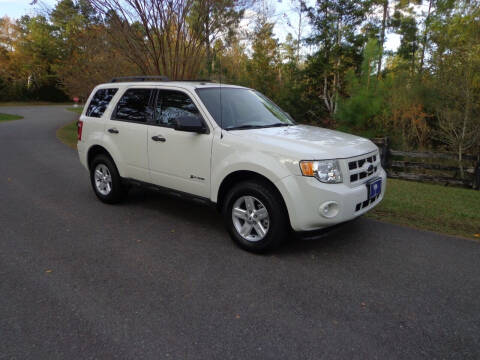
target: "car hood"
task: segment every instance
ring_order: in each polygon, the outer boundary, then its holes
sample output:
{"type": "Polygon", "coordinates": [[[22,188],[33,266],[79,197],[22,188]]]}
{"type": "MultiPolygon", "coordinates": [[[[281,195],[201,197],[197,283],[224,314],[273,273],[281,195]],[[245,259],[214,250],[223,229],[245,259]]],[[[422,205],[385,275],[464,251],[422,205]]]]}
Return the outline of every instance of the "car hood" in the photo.
{"type": "Polygon", "coordinates": [[[229,132],[237,136],[244,137],[245,141],[257,143],[260,146],[265,145],[265,151],[276,151],[296,156],[300,159],[310,160],[319,159],[346,158],[357,156],[376,150],[377,148],[370,140],[353,135],[341,132],[313,126],[301,125],[294,126],[267,128],[244,130],[234,130],[229,132]]]}

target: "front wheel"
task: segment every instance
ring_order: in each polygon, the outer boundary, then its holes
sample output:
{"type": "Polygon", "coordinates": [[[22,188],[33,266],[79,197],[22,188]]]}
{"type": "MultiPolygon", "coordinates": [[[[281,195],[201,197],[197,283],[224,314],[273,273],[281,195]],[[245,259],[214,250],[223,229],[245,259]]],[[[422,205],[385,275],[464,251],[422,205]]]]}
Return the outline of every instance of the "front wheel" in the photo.
{"type": "Polygon", "coordinates": [[[227,228],[232,238],[239,246],[248,251],[260,253],[273,249],[282,243],[286,238],[289,232],[288,221],[288,217],[283,202],[277,192],[268,185],[260,182],[249,181],[240,183],[233,187],[227,195],[223,211],[224,216],[227,228]]]}

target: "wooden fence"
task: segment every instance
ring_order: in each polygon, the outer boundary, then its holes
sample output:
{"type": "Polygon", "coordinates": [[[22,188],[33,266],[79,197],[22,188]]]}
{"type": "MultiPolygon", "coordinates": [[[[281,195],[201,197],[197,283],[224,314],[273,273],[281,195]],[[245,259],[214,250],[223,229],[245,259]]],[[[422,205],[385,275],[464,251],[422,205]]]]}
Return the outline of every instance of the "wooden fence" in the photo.
{"type": "Polygon", "coordinates": [[[458,155],[451,153],[411,152],[390,149],[388,138],[376,138],[371,140],[379,147],[382,165],[390,178],[394,178],[427,182],[431,182],[449,185],[463,186],[479,190],[480,186],[480,154],[476,156],[467,154],[462,155],[462,163],[465,177],[461,178],[461,173],[458,162],[458,155]]]}

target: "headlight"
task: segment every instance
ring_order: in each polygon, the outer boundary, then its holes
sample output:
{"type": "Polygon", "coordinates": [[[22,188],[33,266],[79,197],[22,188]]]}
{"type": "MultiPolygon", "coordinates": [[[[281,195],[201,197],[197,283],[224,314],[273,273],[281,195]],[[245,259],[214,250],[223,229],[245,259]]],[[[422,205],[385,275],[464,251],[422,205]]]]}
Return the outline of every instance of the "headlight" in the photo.
{"type": "Polygon", "coordinates": [[[342,176],[339,163],[337,160],[323,160],[321,161],[301,161],[300,164],[301,171],[303,176],[315,177],[315,178],[324,183],[342,183],[342,176]]]}

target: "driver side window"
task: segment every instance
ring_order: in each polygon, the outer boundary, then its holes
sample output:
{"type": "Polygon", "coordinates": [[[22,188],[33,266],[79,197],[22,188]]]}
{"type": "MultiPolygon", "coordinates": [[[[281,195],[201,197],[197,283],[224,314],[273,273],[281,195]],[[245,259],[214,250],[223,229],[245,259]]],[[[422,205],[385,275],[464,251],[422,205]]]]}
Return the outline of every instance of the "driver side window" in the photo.
{"type": "Polygon", "coordinates": [[[194,117],[200,117],[199,111],[189,96],[182,92],[170,90],[159,90],[155,110],[155,124],[160,126],[171,127],[175,127],[175,119],[183,116],[194,117]]]}

